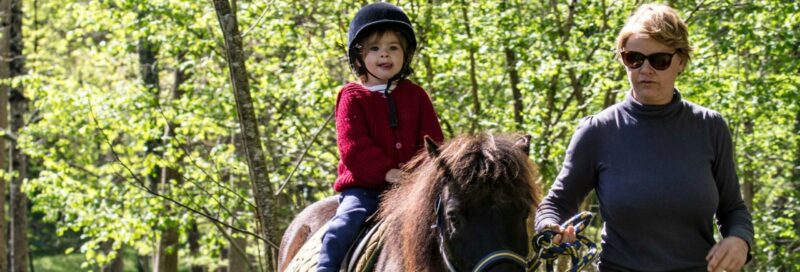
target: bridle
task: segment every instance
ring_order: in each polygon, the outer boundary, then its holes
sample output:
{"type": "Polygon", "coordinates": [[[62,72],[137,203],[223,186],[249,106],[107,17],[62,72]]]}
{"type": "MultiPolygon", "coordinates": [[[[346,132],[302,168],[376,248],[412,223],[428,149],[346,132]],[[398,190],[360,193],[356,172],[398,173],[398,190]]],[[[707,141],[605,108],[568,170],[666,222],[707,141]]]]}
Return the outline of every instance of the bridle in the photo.
{"type": "MultiPolygon", "coordinates": [[[[571,271],[577,271],[590,262],[597,256],[596,245],[584,236],[578,234],[576,242],[563,243],[555,247],[551,241],[556,232],[550,231],[543,231],[535,236],[533,240],[533,247],[536,254],[527,259],[512,251],[504,249],[491,252],[482,258],[472,270],[474,272],[481,272],[498,263],[503,262],[507,262],[518,265],[526,271],[535,271],[544,259],[547,271],[553,271],[553,262],[560,255],[567,255],[571,257],[572,265],[571,271]],[[578,252],[583,248],[581,247],[586,247],[587,251],[586,255],[580,257],[578,252]]],[[[441,198],[441,194],[439,194],[436,199],[434,206],[434,210],[436,218],[436,223],[430,227],[437,230],[439,252],[445,266],[449,272],[458,272],[450,258],[451,254],[445,240],[446,224],[444,224],[443,206],[441,198]]],[[[573,225],[576,230],[576,234],[583,231],[587,227],[594,215],[589,212],[582,212],[564,223],[563,226],[573,225]]]]}
{"type": "MultiPolygon", "coordinates": [[[[534,237],[533,246],[535,254],[528,259],[517,254],[511,250],[503,249],[492,252],[483,257],[473,269],[472,272],[480,272],[500,262],[508,262],[518,265],[526,271],[534,271],[545,258],[547,271],[553,271],[553,261],[560,255],[567,255],[572,257],[572,266],[571,271],[576,271],[592,261],[597,255],[596,245],[587,238],[581,235],[577,235],[578,240],[570,243],[562,243],[556,246],[552,245],[551,240],[556,233],[552,231],[543,231],[534,237]],[[580,251],[585,244],[587,252],[582,258],[578,256],[580,251]]],[[[451,255],[445,239],[446,227],[444,220],[442,197],[441,190],[436,198],[433,209],[436,217],[436,223],[430,226],[437,231],[439,252],[448,272],[458,272],[451,259],[451,255]]],[[[576,234],[584,230],[594,215],[589,212],[583,212],[564,222],[563,226],[574,225],[576,229],[576,234]]],[[[443,159],[437,159],[437,167],[443,171],[446,178],[453,178],[452,172],[443,159]]],[[[439,154],[438,148],[433,143],[434,149],[428,146],[428,150],[435,159],[439,154]]],[[[426,141],[432,140],[426,136],[426,141]]]]}
{"type": "MultiPolygon", "coordinates": [[[[446,225],[444,223],[443,211],[442,207],[441,194],[437,196],[434,206],[434,208],[436,219],[436,223],[430,227],[437,230],[439,250],[446,268],[450,272],[459,272],[453,265],[451,260],[448,248],[445,242],[446,225]]],[[[510,250],[499,250],[490,253],[483,257],[474,268],[472,271],[477,272],[483,271],[499,262],[510,262],[518,265],[524,269],[527,269],[528,265],[526,259],[510,250]]]]}

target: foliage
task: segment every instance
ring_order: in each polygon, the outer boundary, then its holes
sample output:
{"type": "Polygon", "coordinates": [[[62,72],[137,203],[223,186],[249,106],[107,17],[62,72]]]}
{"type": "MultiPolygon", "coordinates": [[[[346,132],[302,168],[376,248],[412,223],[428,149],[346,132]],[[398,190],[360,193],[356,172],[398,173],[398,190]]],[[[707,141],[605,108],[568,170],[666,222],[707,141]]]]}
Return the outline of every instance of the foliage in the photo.
{"type": "MultiPolygon", "coordinates": [[[[58,226],[57,233],[81,232],[83,244],[74,250],[84,254],[87,268],[110,261],[101,245],[110,240],[114,248],[131,247],[140,255],[151,255],[161,229],[177,223],[184,243],[189,222],[198,221],[201,234],[201,256],[189,257],[187,246],[180,249],[182,267],[193,261],[213,267],[225,264],[218,259],[227,242],[211,222],[187,211],[165,215],[164,200],[144,192],[142,180],[157,167],[176,166],[186,182],[173,182],[168,196],[191,207],[208,209],[212,216],[257,234],[248,184],[246,163],[234,143],[239,130],[219,28],[211,2],[180,0],[25,1],[25,39],[28,73],[22,80],[40,118],[28,124],[18,139],[40,173],[26,183],[34,210],[58,226]],[[148,92],[141,80],[137,46],[144,41],[155,45],[160,85],[158,96],[148,92]],[[170,94],[177,68],[191,73],[189,79],[178,87],[186,93],[175,101],[170,94]],[[181,124],[174,138],[163,138],[165,124],[172,122],[181,124]],[[165,144],[154,153],[147,151],[146,139],[162,138],[165,144]]],[[[613,56],[613,42],[627,15],[637,7],[633,1],[410,1],[397,3],[409,13],[417,31],[420,47],[415,58],[413,79],[429,91],[448,136],[480,130],[511,131],[518,127],[534,136],[532,157],[541,167],[547,187],[556,176],[572,131],[580,119],[622,99],[628,87],[623,68],[613,56]],[[519,73],[523,122],[516,125],[509,72],[512,65],[519,73]],[[471,76],[476,78],[480,113],[473,103],[471,76]],[[508,64],[507,48],[516,59],[508,64]]],[[[688,70],[678,78],[678,87],[687,99],[723,113],[734,133],[741,182],[753,185],[752,210],[756,227],[755,270],[799,270],[800,177],[798,173],[800,92],[800,3],[788,1],[751,2],[670,0],[689,22],[692,43],[697,47],[688,70]]],[[[353,79],[344,58],[347,24],[363,1],[237,1],[240,27],[243,31],[251,85],[274,189],[287,180],[301,154],[309,152],[278,197],[280,209],[275,220],[283,228],[305,205],[330,194],[337,164],[334,125],[325,121],[333,111],[338,86],[353,79]]],[[[258,262],[258,243],[249,243],[253,262],[258,262]]]]}

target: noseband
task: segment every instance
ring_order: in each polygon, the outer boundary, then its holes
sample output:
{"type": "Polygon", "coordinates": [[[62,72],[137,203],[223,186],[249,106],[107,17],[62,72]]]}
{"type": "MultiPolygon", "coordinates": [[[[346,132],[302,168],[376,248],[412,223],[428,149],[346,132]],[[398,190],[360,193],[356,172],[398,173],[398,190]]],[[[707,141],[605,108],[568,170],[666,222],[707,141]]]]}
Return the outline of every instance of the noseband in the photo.
{"type": "MultiPolygon", "coordinates": [[[[535,271],[544,259],[546,264],[546,271],[553,271],[552,261],[560,255],[566,255],[571,256],[572,262],[572,269],[569,271],[577,271],[589,263],[597,256],[596,245],[584,236],[578,235],[578,241],[571,243],[564,243],[558,246],[553,246],[550,241],[556,233],[551,231],[544,231],[534,237],[533,246],[537,254],[533,255],[531,259],[527,259],[517,254],[510,250],[500,250],[490,253],[482,258],[474,268],[472,272],[482,272],[498,262],[509,262],[520,266],[524,271],[535,271]],[[577,253],[582,247],[586,247],[588,252],[585,256],[579,257],[577,253]]],[[[445,243],[445,228],[443,210],[442,206],[441,195],[437,195],[434,208],[436,219],[436,223],[430,227],[437,230],[439,246],[439,251],[446,267],[449,272],[458,272],[450,258],[449,251],[445,243]]],[[[593,214],[589,212],[583,212],[566,221],[563,226],[573,225],[576,229],[576,233],[580,233],[586,228],[593,218],[593,214]]]]}
{"type": "MultiPolygon", "coordinates": [[[[501,262],[510,262],[519,266],[523,269],[527,269],[528,263],[523,257],[510,250],[497,250],[483,257],[478,263],[472,271],[477,272],[483,271],[495,264],[501,262]]],[[[434,208],[436,217],[436,223],[430,227],[433,229],[437,229],[439,239],[439,250],[446,268],[450,272],[458,272],[458,270],[453,266],[448,249],[445,243],[445,226],[442,211],[442,207],[441,194],[436,199],[434,208]]]]}

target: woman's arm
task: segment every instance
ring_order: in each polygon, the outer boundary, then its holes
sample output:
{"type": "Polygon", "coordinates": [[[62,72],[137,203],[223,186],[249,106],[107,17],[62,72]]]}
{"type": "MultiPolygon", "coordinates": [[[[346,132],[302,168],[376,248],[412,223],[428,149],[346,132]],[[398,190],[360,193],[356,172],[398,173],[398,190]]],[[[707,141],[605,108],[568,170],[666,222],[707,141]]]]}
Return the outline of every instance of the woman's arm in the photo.
{"type": "Polygon", "coordinates": [[[749,251],[753,242],[753,229],[752,220],[742,198],[733,156],[734,152],[730,131],[723,118],[717,114],[713,120],[713,140],[715,151],[715,159],[712,166],[712,170],[719,193],[719,204],[716,216],[720,232],[724,239],[712,248],[707,257],[709,261],[709,269],[714,270],[720,267],[729,270],[738,270],[745,262],[751,258],[749,251]]]}
{"type": "Polygon", "coordinates": [[[580,205],[586,196],[596,185],[597,170],[596,163],[597,139],[593,132],[593,117],[591,116],[583,119],[577,128],[568,147],[562,169],[547,195],[539,207],[536,217],[535,230],[539,232],[546,228],[550,229],[577,213],[580,205]]]}

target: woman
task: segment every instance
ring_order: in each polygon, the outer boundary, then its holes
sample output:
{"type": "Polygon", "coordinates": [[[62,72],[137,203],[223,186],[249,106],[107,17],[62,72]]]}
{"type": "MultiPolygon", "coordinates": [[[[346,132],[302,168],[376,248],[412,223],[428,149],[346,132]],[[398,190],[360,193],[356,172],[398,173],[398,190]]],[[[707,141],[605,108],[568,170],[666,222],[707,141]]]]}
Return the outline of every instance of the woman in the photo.
{"type": "Polygon", "coordinates": [[[730,130],[719,113],[684,100],[675,86],[675,80],[688,63],[692,49],[689,44],[687,26],[672,8],[662,5],[647,4],[640,7],[629,19],[617,38],[616,49],[625,67],[631,88],[624,101],[582,120],[575,132],[567,152],[563,168],[539,209],[536,218],[536,230],[552,229],[560,233],[554,240],[574,241],[575,235],[573,227],[562,229],[557,225],[576,213],[581,202],[593,188],[600,202],[600,211],[605,221],[600,266],[600,271],[737,271],[746,263],[753,238],[752,220],[742,200],[735,170],[730,130]],[[714,218],[724,239],[717,243],[714,239],[714,218]]]}

